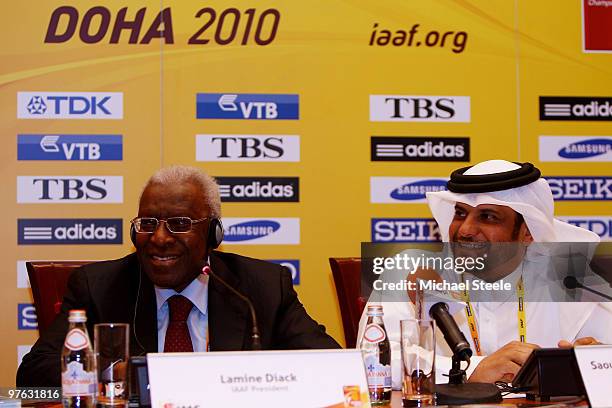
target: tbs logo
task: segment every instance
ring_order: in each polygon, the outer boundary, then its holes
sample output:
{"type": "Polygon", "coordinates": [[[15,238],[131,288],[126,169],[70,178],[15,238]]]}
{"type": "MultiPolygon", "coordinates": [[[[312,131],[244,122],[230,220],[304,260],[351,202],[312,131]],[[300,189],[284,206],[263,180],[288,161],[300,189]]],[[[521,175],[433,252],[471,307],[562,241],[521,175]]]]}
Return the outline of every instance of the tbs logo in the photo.
{"type": "Polygon", "coordinates": [[[123,176],[118,176],[17,176],[17,203],[26,203],[119,203],[123,203],[123,176]]]}
{"type": "Polygon", "coordinates": [[[274,162],[298,162],[300,159],[300,151],[299,136],[291,135],[218,135],[207,134],[203,135],[196,135],[196,160],[208,162],[228,161],[263,162],[267,161],[274,162]]]}
{"type": "Polygon", "coordinates": [[[18,219],[18,245],[51,245],[55,244],[60,245],[83,244],[122,244],[122,219],[18,219]]]}
{"type": "Polygon", "coordinates": [[[37,319],[35,308],[33,304],[18,303],[18,314],[17,318],[18,322],[18,330],[34,330],[38,328],[37,319]]]}
{"type": "Polygon", "coordinates": [[[371,177],[370,181],[371,191],[371,203],[426,203],[426,193],[446,190],[447,178],[418,178],[396,177],[371,177]]]}
{"type": "Polygon", "coordinates": [[[290,272],[292,277],[292,281],[293,285],[300,285],[300,261],[296,259],[293,260],[267,260],[270,262],[278,264],[287,268],[290,272]]]}
{"type": "Polygon", "coordinates": [[[405,242],[441,242],[438,226],[434,219],[424,218],[407,218],[395,219],[384,218],[380,219],[371,219],[372,242],[382,243],[405,242]]]}
{"type": "Polygon", "coordinates": [[[466,96],[414,96],[392,95],[370,95],[370,121],[375,122],[403,121],[414,122],[470,122],[470,97],[466,96]]]}
{"type": "Polygon", "coordinates": [[[198,93],[196,97],[196,118],[201,119],[248,119],[271,120],[288,119],[295,120],[299,119],[299,95],[295,94],[229,94],[207,93],[198,93]]]}
{"type": "Polygon", "coordinates": [[[17,92],[17,118],[22,119],[123,119],[123,93],[117,92],[17,92]]]}
{"type": "Polygon", "coordinates": [[[600,237],[602,241],[612,241],[612,216],[561,216],[560,219],[570,224],[587,229],[595,233],[600,237]]]}
{"type": "Polygon", "coordinates": [[[612,177],[545,177],[551,189],[554,200],[569,201],[605,201],[612,200],[612,177]]]}
{"type": "Polygon", "coordinates": [[[299,178],[295,177],[214,177],[218,183],[220,195],[223,202],[299,202],[299,178]]]}
{"type": "Polygon", "coordinates": [[[575,121],[612,121],[612,97],[557,97],[539,96],[540,120],[575,121]]]}
{"type": "Polygon", "coordinates": [[[571,136],[539,136],[539,151],[540,161],[545,162],[578,161],[612,162],[612,136],[573,137],[571,136]]]}
{"type": "Polygon", "coordinates": [[[223,218],[224,230],[224,244],[256,245],[259,244],[289,244],[296,245],[300,243],[300,225],[299,218],[223,218]]]}
{"type": "Polygon", "coordinates": [[[122,135],[53,135],[31,134],[19,134],[17,140],[18,149],[17,154],[18,160],[32,160],[87,161],[118,161],[122,160],[122,135]]]}

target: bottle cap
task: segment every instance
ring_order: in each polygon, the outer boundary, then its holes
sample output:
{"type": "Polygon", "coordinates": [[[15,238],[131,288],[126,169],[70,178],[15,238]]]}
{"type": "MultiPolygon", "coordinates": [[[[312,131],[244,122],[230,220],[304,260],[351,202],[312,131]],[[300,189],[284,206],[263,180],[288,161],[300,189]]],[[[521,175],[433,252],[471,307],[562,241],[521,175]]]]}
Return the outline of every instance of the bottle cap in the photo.
{"type": "Polygon", "coordinates": [[[76,309],[78,310],[70,310],[68,320],[71,323],[83,323],[87,321],[86,312],[87,311],[80,309],[76,309]]]}
{"type": "Polygon", "coordinates": [[[370,316],[382,316],[384,315],[383,310],[383,306],[381,305],[368,305],[367,310],[367,315],[370,316]]]}

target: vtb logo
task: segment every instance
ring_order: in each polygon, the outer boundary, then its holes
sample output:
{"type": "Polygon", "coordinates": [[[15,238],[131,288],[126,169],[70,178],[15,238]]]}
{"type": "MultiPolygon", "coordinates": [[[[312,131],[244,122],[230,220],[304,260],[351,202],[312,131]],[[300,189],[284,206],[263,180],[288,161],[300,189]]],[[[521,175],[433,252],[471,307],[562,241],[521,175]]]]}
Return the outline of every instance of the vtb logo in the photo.
{"type": "Polygon", "coordinates": [[[428,121],[435,122],[470,122],[470,97],[464,96],[415,96],[393,95],[370,95],[370,121],[409,121],[424,122],[428,121]]]}
{"type": "Polygon", "coordinates": [[[123,94],[116,92],[18,92],[17,97],[18,108],[17,110],[18,118],[23,119],[123,119],[123,94]]]}
{"type": "Polygon", "coordinates": [[[18,147],[18,160],[35,160],[54,161],[58,160],[75,161],[91,161],[114,160],[118,161],[122,160],[122,135],[68,135],[20,134],[17,139],[18,147]]]}
{"type": "Polygon", "coordinates": [[[91,203],[119,203],[123,202],[123,176],[77,176],[73,177],[57,176],[17,176],[17,203],[53,203],[68,202],[91,203]]]}
{"type": "Polygon", "coordinates": [[[294,119],[299,119],[299,96],[296,94],[228,94],[206,93],[199,93],[196,97],[196,117],[199,119],[256,119],[261,120],[294,119]]]}

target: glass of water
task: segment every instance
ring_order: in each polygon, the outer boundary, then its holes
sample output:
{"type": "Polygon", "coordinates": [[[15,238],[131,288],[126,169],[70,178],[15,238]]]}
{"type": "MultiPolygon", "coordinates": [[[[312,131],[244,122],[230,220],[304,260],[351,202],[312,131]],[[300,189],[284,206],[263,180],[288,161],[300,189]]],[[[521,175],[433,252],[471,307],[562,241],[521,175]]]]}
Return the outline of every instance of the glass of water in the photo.
{"type": "Polygon", "coordinates": [[[94,325],[94,351],[97,359],[98,379],[98,404],[104,406],[123,407],[127,407],[128,397],[128,382],[127,378],[129,354],[129,324],[121,323],[103,323],[94,325]]]}

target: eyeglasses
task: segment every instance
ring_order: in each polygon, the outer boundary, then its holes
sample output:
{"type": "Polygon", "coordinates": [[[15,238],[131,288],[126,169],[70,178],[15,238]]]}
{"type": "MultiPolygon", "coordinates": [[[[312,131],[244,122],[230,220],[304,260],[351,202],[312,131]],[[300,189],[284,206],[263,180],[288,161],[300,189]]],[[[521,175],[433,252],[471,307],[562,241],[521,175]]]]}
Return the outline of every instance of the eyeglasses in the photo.
{"type": "Polygon", "coordinates": [[[170,217],[166,219],[159,219],[152,217],[138,217],[131,220],[131,224],[134,226],[136,233],[144,233],[151,234],[155,233],[160,222],[164,222],[169,232],[174,233],[189,233],[192,229],[193,225],[204,221],[210,219],[209,217],[193,220],[189,217],[170,217]]]}

